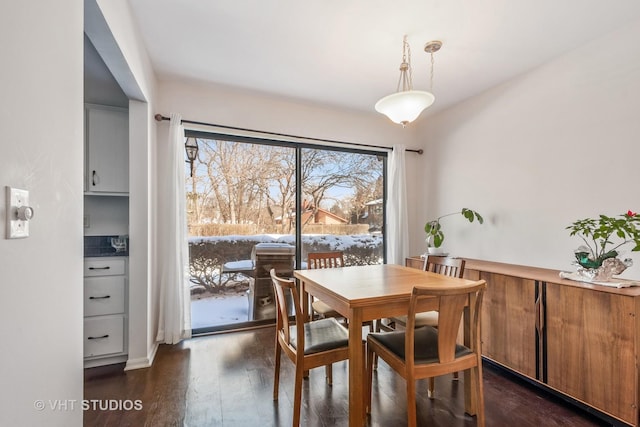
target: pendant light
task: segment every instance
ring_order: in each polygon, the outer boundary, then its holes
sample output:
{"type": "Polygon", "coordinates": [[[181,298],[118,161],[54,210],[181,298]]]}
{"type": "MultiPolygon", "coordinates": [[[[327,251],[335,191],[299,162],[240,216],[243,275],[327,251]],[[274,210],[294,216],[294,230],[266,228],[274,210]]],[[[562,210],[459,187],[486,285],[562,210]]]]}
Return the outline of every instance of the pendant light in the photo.
{"type": "MultiPolygon", "coordinates": [[[[431,92],[423,91],[413,90],[411,59],[411,51],[405,34],[403,40],[403,50],[402,61],[400,65],[400,74],[396,92],[381,99],[375,105],[375,110],[385,115],[394,122],[400,124],[404,127],[409,123],[415,120],[421,113],[425,109],[432,105],[435,100],[434,96],[431,92]]],[[[431,55],[431,88],[433,85],[433,53],[439,50],[442,45],[440,41],[433,41],[426,44],[425,51],[431,55]]]]}

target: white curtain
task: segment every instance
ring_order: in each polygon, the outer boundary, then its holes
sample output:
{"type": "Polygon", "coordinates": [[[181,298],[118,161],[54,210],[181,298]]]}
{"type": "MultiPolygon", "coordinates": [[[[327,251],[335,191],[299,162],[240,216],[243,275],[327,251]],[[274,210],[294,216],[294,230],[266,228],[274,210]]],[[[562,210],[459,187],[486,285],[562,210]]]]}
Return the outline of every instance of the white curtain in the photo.
{"type": "Polygon", "coordinates": [[[159,234],[158,262],[161,267],[160,284],[160,300],[158,333],[156,339],[160,343],[174,344],[191,337],[191,319],[188,274],[189,270],[185,197],[185,172],[184,149],[185,137],[180,114],[171,113],[169,135],[165,149],[166,157],[163,168],[159,168],[159,173],[165,177],[159,188],[159,202],[158,228],[159,234]]]}
{"type": "Polygon", "coordinates": [[[387,240],[387,263],[394,264],[404,265],[409,250],[408,237],[409,239],[408,226],[407,201],[406,190],[405,163],[405,145],[394,145],[393,149],[388,158],[388,178],[387,205],[386,209],[387,215],[387,227],[385,231],[385,236],[387,240]]]}

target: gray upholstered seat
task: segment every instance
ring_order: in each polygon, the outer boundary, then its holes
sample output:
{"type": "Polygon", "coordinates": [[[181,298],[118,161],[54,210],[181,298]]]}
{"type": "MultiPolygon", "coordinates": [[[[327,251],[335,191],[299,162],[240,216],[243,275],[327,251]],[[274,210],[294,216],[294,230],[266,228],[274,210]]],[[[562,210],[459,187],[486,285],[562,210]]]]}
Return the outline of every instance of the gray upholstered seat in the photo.
{"type": "MultiPolygon", "coordinates": [[[[438,363],[438,330],[430,326],[425,326],[415,329],[415,350],[414,355],[416,364],[438,363]]],[[[405,331],[395,331],[397,332],[368,334],[368,337],[379,342],[390,350],[398,357],[403,360],[405,359],[405,331]]],[[[472,353],[470,349],[462,345],[457,344],[455,348],[455,357],[458,358],[466,355],[472,353]]]]}
{"type": "MultiPolygon", "coordinates": [[[[310,322],[304,324],[304,354],[311,354],[342,347],[348,346],[348,332],[336,319],[331,317],[310,322]]],[[[290,326],[290,342],[291,346],[297,349],[296,336],[296,325],[290,326]]]]}

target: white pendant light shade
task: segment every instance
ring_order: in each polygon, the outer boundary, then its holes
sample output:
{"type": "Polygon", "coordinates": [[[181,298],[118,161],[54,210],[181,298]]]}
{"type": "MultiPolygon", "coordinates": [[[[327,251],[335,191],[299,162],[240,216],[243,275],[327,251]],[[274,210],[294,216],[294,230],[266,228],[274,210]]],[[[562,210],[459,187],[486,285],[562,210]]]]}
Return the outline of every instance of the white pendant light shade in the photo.
{"type": "Polygon", "coordinates": [[[409,90],[394,93],[379,100],[375,105],[375,110],[380,113],[385,115],[394,122],[404,126],[413,121],[427,108],[432,105],[435,99],[433,94],[426,91],[409,90]]]}
{"type": "MultiPolygon", "coordinates": [[[[400,76],[396,93],[384,97],[375,104],[375,110],[380,113],[385,115],[394,122],[400,124],[404,127],[409,123],[415,120],[423,111],[434,103],[435,98],[432,92],[413,90],[411,59],[411,51],[405,34],[403,41],[403,50],[402,61],[399,68],[400,72],[400,76]]],[[[431,91],[433,86],[433,53],[439,50],[442,45],[441,41],[433,41],[425,44],[425,51],[431,55],[431,91]]]]}

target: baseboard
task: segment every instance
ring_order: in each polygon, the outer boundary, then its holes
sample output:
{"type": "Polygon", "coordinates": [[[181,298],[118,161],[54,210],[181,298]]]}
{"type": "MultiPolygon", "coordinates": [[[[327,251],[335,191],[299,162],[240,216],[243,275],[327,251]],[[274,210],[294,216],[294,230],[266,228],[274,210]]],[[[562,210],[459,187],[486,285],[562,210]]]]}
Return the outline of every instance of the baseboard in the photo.
{"type": "Polygon", "coordinates": [[[94,359],[84,360],[84,368],[91,368],[101,366],[121,363],[127,360],[127,355],[116,356],[99,358],[94,359]]]}
{"type": "Polygon", "coordinates": [[[156,353],[158,348],[158,344],[156,341],[153,345],[147,357],[145,357],[134,359],[128,359],[124,369],[125,371],[138,369],[151,367],[155,358],[156,353]]]}

